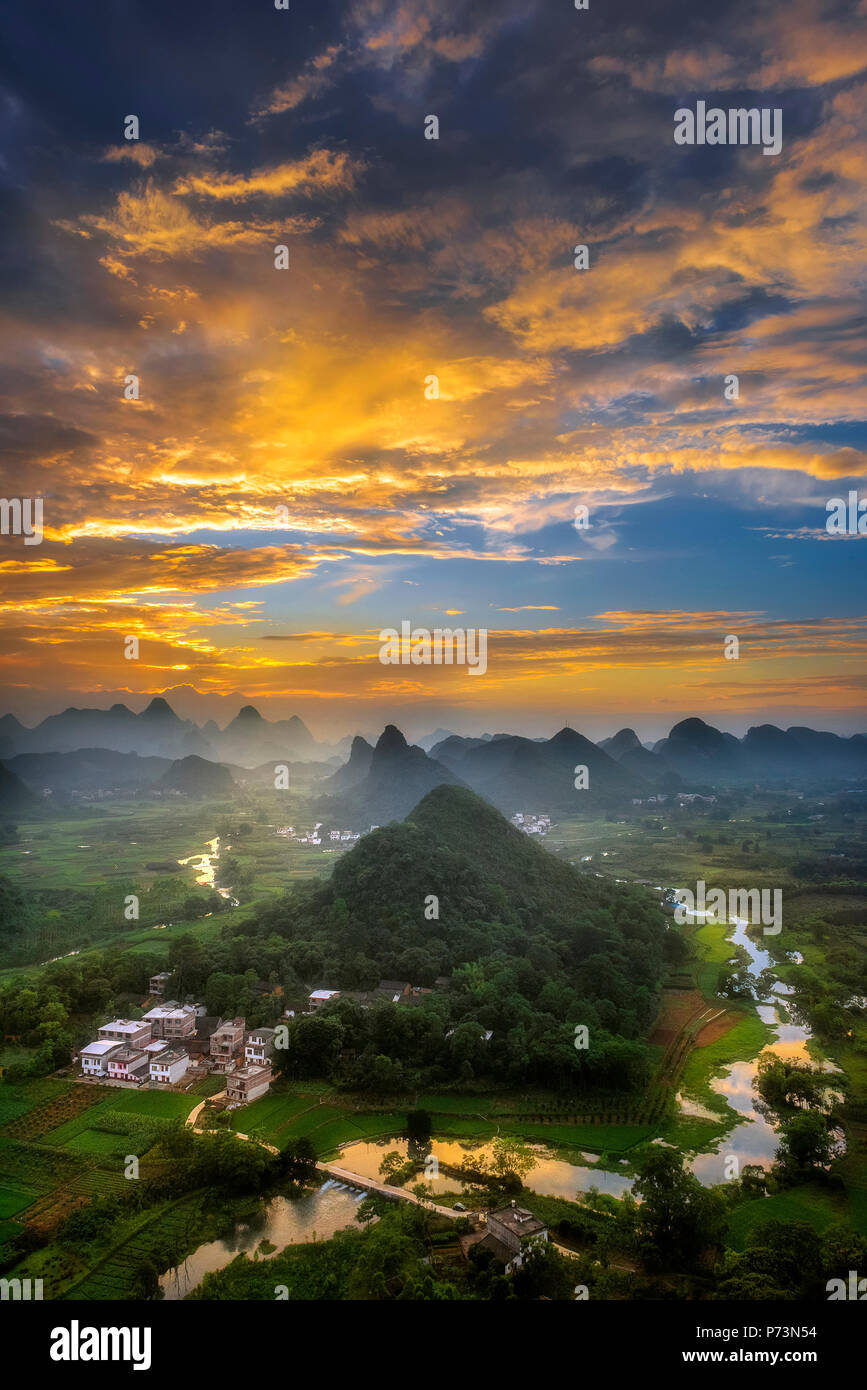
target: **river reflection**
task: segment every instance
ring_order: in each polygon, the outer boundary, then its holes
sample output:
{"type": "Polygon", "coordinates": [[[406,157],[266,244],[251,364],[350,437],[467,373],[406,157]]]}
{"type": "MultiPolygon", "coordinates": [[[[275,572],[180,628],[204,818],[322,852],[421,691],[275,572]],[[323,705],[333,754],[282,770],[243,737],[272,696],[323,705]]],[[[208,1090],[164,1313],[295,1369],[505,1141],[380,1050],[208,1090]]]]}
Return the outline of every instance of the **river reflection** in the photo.
{"type": "MultiPolygon", "coordinates": [[[[631,1180],[624,1175],[574,1164],[554,1157],[546,1147],[541,1145],[529,1145],[537,1163],[524,1180],[527,1187],[542,1195],[575,1199],[578,1193],[588,1191],[592,1187],[614,1196],[620,1197],[631,1187],[631,1180]]],[[[399,1137],[375,1142],[358,1142],[344,1148],[341,1153],[340,1165],[362,1176],[382,1180],[378,1167],[386,1153],[396,1151],[404,1158],[408,1154],[409,1140],[399,1137]]],[[[475,1158],[492,1158],[491,1144],[469,1144],[434,1138],[425,1147],[426,1153],[434,1155],[440,1163],[454,1167],[471,1168],[475,1158]]],[[[461,1190],[461,1180],[443,1173],[437,1177],[423,1180],[432,1194],[461,1190]]],[[[423,1175],[419,1174],[415,1181],[422,1181],[423,1175]]]]}
{"type": "Polygon", "coordinates": [[[292,1200],[280,1195],[269,1200],[256,1217],[245,1223],[240,1223],[225,1237],[202,1245],[181,1264],[169,1270],[159,1278],[164,1300],[181,1300],[200,1284],[206,1274],[223,1268],[241,1253],[252,1254],[263,1240],[268,1240],[275,1248],[270,1254],[276,1254],[289,1245],[329,1239],[338,1231],[354,1224],[358,1204],[365,1195],[363,1191],[329,1180],[315,1191],[292,1200]]]}
{"type": "MultiPolygon", "coordinates": [[[[778,1133],[760,1108],[762,1102],[753,1084],[758,1072],[758,1057],[769,1050],[787,1062],[814,1064],[807,1047],[811,1035],[807,1026],[794,1020],[791,1006],[782,1001],[794,992],[792,987],[769,975],[760,980],[764,971],[770,972],[774,964],[773,957],[748,935],[746,918],[730,917],[729,922],[735,929],[728,938],[734,947],[741,947],[748,957],[747,972],[757,986],[757,993],[768,1002],[757,1003],[757,1013],[763,1022],[774,1029],[775,1037],[752,1060],[735,1062],[719,1077],[710,1082],[711,1089],[744,1119],[719,1142],[714,1152],[696,1155],[689,1165],[704,1186],[724,1182],[731,1178],[731,1168],[726,1172],[727,1161],[732,1155],[738,1159],[738,1171],[742,1172],[745,1164],[755,1164],[767,1169],[773,1163],[778,1145],[778,1133]]],[[[710,913],[688,913],[688,920],[706,921],[710,913]]],[[[840,1069],[825,1061],[822,1068],[830,1073],[840,1069]]]]}
{"type": "Polygon", "coordinates": [[[193,855],[177,861],[182,866],[191,865],[196,873],[195,881],[197,885],[204,886],[214,889],[234,907],[239,906],[239,900],[233,896],[230,889],[225,887],[216,887],[215,880],[217,862],[220,857],[220,837],[218,836],[206,841],[208,852],[193,855]]]}

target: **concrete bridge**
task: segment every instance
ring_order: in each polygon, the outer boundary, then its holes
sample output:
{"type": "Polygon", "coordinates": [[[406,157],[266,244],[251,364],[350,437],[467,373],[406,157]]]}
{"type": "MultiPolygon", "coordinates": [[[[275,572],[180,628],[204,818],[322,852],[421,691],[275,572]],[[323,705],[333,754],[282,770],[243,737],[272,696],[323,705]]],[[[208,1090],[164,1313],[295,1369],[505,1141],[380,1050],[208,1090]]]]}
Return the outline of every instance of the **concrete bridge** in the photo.
{"type": "Polygon", "coordinates": [[[429,1201],[423,1201],[410,1192],[402,1188],[388,1185],[376,1179],[365,1177],[332,1163],[317,1162],[317,1169],[336,1181],[380,1195],[390,1200],[403,1201],[423,1207],[440,1215],[453,1219],[470,1213],[456,1211],[451,1208],[434,1204],[429,1201]]]}

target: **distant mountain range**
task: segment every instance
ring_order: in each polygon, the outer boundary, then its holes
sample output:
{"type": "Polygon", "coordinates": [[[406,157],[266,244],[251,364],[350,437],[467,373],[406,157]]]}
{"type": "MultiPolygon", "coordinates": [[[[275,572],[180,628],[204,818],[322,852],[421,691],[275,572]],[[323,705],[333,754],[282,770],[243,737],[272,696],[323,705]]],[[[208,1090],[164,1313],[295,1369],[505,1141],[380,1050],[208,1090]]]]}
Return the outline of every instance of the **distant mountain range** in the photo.
{"type": "Polygon", "coordinates": [[[47,787],[55,794],[119,788],[135,791],[162,786],[193,795],[230,794],[234,784],[273,786],[274,764],[285,761],[293,770],[291,786],[309,789],[315,814],[331,814],[355,827],[402,817],[429,791],[442,784],[471,788],[509,816],[516,811],[564,814],[584,805],[605,807],[658,793],[764,781],[811,782],[824,779],[863,778],[867,773],[867,735],[845,737],[804,727],[756,726],[740,739],[693,717],[674,725],[668,736],[647,747],[629,727],[596,744],[568,726],[548,739],[497,733],[474,738],[439,730],[411,746],[397,727],[389,724],[374,746],[359,734],[336,745],[318,744],[299,717],[269,722],[251,705],[244,706],[222,731],[212,720],[201,727],[178,716],[159,696],[138,716],[119,703],[108,710],[69,709],[28,730],[12,714],[0,717],[0,806],[23,810],[47,787]],[[587,768],[587,790],[575,788],[575,769],[587,768]],[[338,767],[338,750],[349,759],[338,767]]]}
{"type": "Polygon", "coordinates": [[[867,774],[867,737],[860,735],[846,737],[796,726],[785,730],[769,724],[751,727],[742,740],[721,731],[697,718],[689,718],[674,726],[667,737],[654,745],[653,753],[675,767],[684,778],[711,783],[751,782],[761,778],[776,777],[810,780],[816,777],[858,777],[867,774]]]}
{"type": "Polygon", "coordinates": [[[269,722],[251,705],[245,706],[223,730],[211,719],[202,727],[179,717],[163,697],[157,697],[138,715],[122,704],[115,704],[109,710],[69,708],[60,714],[49,716],[33,729],[27,729],[12,714],[0,717],[0,756],[6,761],[18,754],[74,752],[83,749],[103,749],[172,759],[193,755],[217,762],[231,762],[250,768],[271,759],[327,760],[336,751],[331,745],[318,744],[299,717],[269,722]]]}

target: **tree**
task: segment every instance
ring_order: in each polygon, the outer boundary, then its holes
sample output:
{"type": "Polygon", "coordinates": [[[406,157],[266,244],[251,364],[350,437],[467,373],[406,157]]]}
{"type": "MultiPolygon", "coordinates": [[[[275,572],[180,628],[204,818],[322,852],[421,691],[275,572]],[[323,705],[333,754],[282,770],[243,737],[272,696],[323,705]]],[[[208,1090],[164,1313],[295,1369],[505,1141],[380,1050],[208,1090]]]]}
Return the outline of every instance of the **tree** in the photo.
{"type": "Polygon", "coordinates": [[[531,1149],[520,1140],[503,1136],[497,1136],[492,1140],[490,1167],[491,1171],[498,1176],[505,1177],[512,1175],[522,1180],[535,1166],[537,1161],[531,1149]]]}
{"type": "Polygon", "coordinates": [[[512,1277],[514,1292],[518,1298],[535,1300],[541,1298],[561,1300],[570,1300],[574,1298],[575,1275],[573,1261],[568,1257],[562,1256],[548,1241],[533,1241],[524,1254],[521,1266],[512,1277]]]}
{"type": "Polygon", "coordinates": [[[683,1156],[669,1147],[654,1149],[643,1161],[633,1190],[642,1199],[637,1218],[641,1254],[649,1268],[669,1268],[693,1264],[704,1250],[722,1241],[728,1218],[725,1199],[721,1193],[703,1188],[693,1173],[685,1169],[683,1156]]]}
{"type": "Polygon", "coordinates": [[[403,1168],[406,1162],[405,1158],[397,1151],[389,1151],[380,1162],[378,1171],[380,1175],[384,1177],[387,1182],[392,1180],[403,1168]]]}
{"type": "Polygon", "coordinates": [[[786,1183],[792,1183],[825,1169],[835,1155],[835,1144],[823,1114],[815,1111],[808,1111],[798,1114],[783,1123],[780,1130],[781,1138],[776,1155],[775,1171],[780,1180],[786,1183]]]}
{"type": "Polygon", "coordinates": [[[802,1222],[786,1222],[770,1219],[759,1223],[748,1234],[743,1252],[727,1251],[717,1270],[718,1286],[717,1297],[726,1299],[786,1300],[821,1296],[823,1261],[823,1240],[812,1227],[802,1222]]]}

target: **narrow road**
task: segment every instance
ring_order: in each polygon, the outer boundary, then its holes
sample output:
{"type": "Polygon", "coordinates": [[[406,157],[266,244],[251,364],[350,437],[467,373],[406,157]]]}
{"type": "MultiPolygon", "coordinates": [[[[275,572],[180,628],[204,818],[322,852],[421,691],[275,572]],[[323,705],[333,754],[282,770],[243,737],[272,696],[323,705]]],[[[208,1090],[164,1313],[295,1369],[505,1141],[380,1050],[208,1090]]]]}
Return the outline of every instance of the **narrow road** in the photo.
{"type": "Polygon", "coordinates": [[[196,1123],[198,1117],[208,1100],[215,1100],[223,1098],[226,1094],[225,1087],[223,1091],[211,1097],[207,1097],[191,1110],[185,1121],[185,1125],[195,1129],[200,1132],[197,1128],[196,1123]]]}

